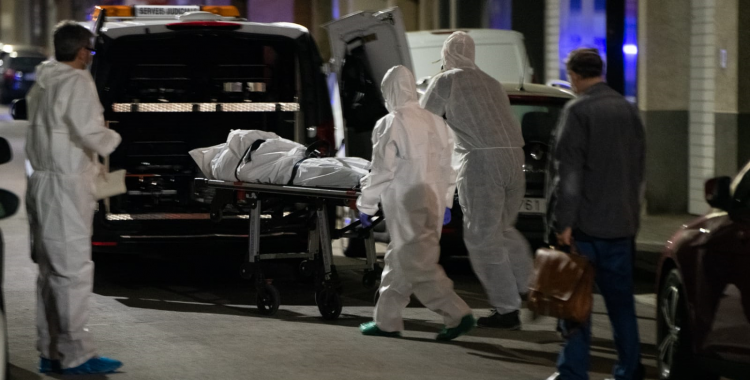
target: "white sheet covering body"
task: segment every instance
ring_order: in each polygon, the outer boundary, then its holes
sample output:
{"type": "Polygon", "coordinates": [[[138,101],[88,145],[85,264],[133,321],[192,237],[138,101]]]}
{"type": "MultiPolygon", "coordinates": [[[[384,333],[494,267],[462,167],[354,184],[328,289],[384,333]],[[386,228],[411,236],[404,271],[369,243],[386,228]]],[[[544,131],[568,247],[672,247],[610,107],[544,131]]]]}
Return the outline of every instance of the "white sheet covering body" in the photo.
{"type": "Polygon", "coordinates": [[[269,139],[280,138],[275,133],[256,130],[232,130],[229,134],[225,145],[211,161],[212,175],[215,179],[228,180],[236,181],[235,173],[237,165],[247,150],[256,140],[263,139],[269,139]]]}
{"type": "Polygon", "coordinates": [[[312,187],[353,188],[357,187],[361,178],[369,172],[370,161],[354,157],[332,158],[305,158],[306,149],[304,145],[280,137],[270,132],[250,130],[236,130],[231,132],[226,143],[190,151],[191,156],[208,179],[257,183],[287,185],[294,174],[292,185],[312,187]],[[264,140],[259,144],[253,146],[258,140],[264,140]],[[246,156],[249,149],[253,150],[246,156]]]}

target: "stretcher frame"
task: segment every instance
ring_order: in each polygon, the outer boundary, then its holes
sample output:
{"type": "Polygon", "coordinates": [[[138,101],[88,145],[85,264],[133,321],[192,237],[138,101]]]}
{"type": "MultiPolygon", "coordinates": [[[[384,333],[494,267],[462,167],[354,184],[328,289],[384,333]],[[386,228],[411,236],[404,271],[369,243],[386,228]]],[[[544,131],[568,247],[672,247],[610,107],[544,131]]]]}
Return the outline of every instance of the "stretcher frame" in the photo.
{"type": "Polygon", "coordinates": [[[372,228],[384,219],[379,213],[370,227],[364,228],[359,221],[355,221],[344,227],[331,230],[329,222],[329,206],[345,206],[358,198],[361,193],[357,190],[338,189],[225,181],[196,178],[195,182],[218,190],[211,204],[211,220],[221,221],[223,208],[241,193],[249,205],[249,213],[248,250],[242,270],[244,276],[254,278],[257,292],[257,304],[260,311],[267,315],[275,314],[280,304],[280,295],[271,282],[266,279],[260,264],[262,260],[283,259],[303,259],[300,265],[300,272],[315,272],[315,299],[319,310],[324,319],[337,319],[341,312],[342,304],[340,297],[341,285],[333,261],[332,240],[342,238],[363,239],[365,244],[365,264],[338,266],[343,269],[364,270],[363,283],[366,287],[375,287],[383,270],[378,265],[372,228]],[[276,199],[280,198],[293,204],[305,204],[314,207],[315,217],[308,234],[307,252],[299,253],[260,253],[262,203],[269,198],[276,199]],[[315,263],[319,259],[322,264],[309,268],[310,263],[315,263]],[[233,196],[226,197],[226,190],[233,196]],[[224,196],[219,195],[221,190],[225,191],[224,196]]]}

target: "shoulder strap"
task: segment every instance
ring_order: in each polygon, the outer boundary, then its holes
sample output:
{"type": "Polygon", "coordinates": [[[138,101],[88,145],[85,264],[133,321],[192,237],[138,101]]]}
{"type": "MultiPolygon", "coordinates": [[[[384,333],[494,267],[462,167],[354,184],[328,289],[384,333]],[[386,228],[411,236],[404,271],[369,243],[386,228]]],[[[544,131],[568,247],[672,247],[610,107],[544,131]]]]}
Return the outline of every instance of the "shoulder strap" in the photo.
{"type": "Polygon", "coordinates": [[[295,164],[292,171],[292,174],[289,181],[288,181],[287,185],[294,185],[294,180],[297,174],[298,169],[302,162],[303,162],[309,158],[310,157],[306,157],[295,163],[295,164]]]}
{"type": "Polygon", "coordinates": [[[240,165],[244,163],[250,162],[252,158],[251,153],[259,148],[266,140],[264,139],[259,139],[254,141],[252,145],[246,151],[242,158],[238,162],[236,166],[234,174],[236,179],[241,182],[237,174],[239,169],[240,165]]]}

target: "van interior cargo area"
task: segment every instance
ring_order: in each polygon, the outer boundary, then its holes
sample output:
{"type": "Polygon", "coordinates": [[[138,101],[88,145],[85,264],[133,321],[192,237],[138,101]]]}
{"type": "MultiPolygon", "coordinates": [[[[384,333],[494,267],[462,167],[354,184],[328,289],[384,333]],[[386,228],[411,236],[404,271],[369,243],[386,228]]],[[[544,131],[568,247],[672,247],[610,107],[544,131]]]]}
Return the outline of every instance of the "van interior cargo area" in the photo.
{"type": "Polygon", "coordinates": [[[112,42],[103,53],[103,58],[94,69],[98,78],[103,75],[106,79],[99,83],[103,103],[150,103],[155,102],[174,103],[233,102],[295,102],[298,97],[298,76],[296,47],[294,41],[288,39],[260,40],[249,35],[240,34],[183,32],[167,34],[161,38],[137,36],[122,37],[112,42]]]}
{"type": "Polygon", "coordinates": [[[276,104],[299,105],[300,91],[297,46],[293,40],[286,38],[258,38],[248,34],[191,31],[157,36],[125,36],[110,42],[97,55],[97,65],[93,68],[109,125],[123,137],[122,145],[110,156],[110,170],[127,169],[127,194],[110,199],[110,213],[173,213],[206,211],[212,195],[210,189],[196,188],[193,179],[200,173],[187,152],[195,148],[223,143],[231,129],[255,129],[275,132],[282,137],[295,140],[299,137],[300,108],[280,109],[276,104]],[[229,108],[231,104],[252,105],[244,108],[229,108]],[[172,106],[188,104],[187,112],[172,106]],[[115,113],[113,105],[126,104],[115,113]],[[272,104],[269,110],[258,106],[272,104]]]}

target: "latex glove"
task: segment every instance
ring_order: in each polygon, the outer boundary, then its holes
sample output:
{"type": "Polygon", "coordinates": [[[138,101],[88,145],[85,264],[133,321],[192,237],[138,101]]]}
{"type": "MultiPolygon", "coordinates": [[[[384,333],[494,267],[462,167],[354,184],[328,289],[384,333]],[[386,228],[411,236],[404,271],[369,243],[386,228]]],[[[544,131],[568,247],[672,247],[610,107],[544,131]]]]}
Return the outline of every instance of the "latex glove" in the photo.
{"type": "Polygon", "coordinates": [[[444,215],[443,225],[446,225],[450,223],[451,219],[451,209],[446,207],[444,215]]]}
{"type": "Polygon", "coordinates": [[[371,216],[364,213],[363,212],[359,212],[359,218],[361,223],[363,227],[368,228],[372,226],[371,216]]]}
{"type": "Polygon", "coordinates": [[[558,244],[562,247],[571,246],[572,242],[572,229],[571,227],[567,227],[562,233],[558,234],[557,235],[558,244]]]}

